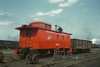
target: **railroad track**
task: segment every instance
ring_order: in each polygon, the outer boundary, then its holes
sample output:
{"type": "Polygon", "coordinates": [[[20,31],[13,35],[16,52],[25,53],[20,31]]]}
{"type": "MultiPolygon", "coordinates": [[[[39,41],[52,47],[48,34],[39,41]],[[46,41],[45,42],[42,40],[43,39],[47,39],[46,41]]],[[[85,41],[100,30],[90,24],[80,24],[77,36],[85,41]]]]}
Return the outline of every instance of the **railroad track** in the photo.
{"type": "MultiPolygon", "coordinates": [[[[10,63],[12,64],[13,62],[15,65],[18,65],[19,64],[20,67],[48,67],[49,66],[49,67],[73,67],[73,66],[81,63],[100,58],[100,52],[98,51],[98,53],[92,52],[91,53],[82,53],[82,54],[71,55],[71,56],[63,56],[59,59],[53,62],[53,57],[40,58],[40,62],[38,64],[27,64],[25,63],[25,60],[20,60],[20,59],[11,59],[11,60],[6,60],[7,59],[3,60],[5,63],[9,64],[9,67],[10,67],[10,63]],[[23,63],[23,64],[21,64],[22,66],[20,66],[20,64],[19,63],[23,63]],[[18,63],[18,62],[20,62],[18,63]]],[[[5,64],[6,65],[6,64],[5,64]]]]}
{"type": "Polygon", "coordinates": [[[57,66],[60,65],[60,64],[63,65],[64,67],[71,67],[77,64],[100,58],[100,54],[94,54],[93,56],[92,54],[86,55],[85,57],[78,58],[78,57],[74,58],[68,60],[66,59],[65,61],[60,61],[58,62],[56,61],[56,62],[47,63],[47,64],[40,64],[40,65],[38,65],[39,67],[48,67],[49,66],[49,67],[54,67],[54,66],[57,66]],[[95,56],[97,56],[95,57],[95,56]],[[66,60],[67,60],[67,61],[66,60]]]}

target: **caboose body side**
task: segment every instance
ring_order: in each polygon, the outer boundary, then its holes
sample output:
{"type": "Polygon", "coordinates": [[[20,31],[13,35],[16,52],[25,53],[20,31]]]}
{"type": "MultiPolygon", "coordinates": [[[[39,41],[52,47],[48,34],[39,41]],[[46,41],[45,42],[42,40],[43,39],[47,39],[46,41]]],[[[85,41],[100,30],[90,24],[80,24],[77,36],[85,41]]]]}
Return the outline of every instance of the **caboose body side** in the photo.
{"type": "MultiPolygon", "coordinates": [[[[41,54],[42,53],[47,53],[48,51],[49,50],[52,54],[53,52],[53,50],[57,48],[65,48],[66,50],[70,50],[71,53],[72,51],[72,49],[70,43],[70,35],[72,34],[62,32],[58,32],[51,29],[51,25],[49,24],[48,24],[41,22],[33,22],[35,23],[31,23],[28,25],[24,25],[20,27],[16,28],[16,29],[20,30],[20,36],[19,40],[20,38],[19,43],[19,48],[28,48],[29,51],[31,47],[32,48],[39,51],[37,52],[41,54]]],[[[20,52],[18,49],[16,53],[19,54],[17,53],[21,53],[25,52],[26,51],[22,50],[23,52],[20,52]]],[[[28,51],[27,53],[29,53],[28,51]]]]}

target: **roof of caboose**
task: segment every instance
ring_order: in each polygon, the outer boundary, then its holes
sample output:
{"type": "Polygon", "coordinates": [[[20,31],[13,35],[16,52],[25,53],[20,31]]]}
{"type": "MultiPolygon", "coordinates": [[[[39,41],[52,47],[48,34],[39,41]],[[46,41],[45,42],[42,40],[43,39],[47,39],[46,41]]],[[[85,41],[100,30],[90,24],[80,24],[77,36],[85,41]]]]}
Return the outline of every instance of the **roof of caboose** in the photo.
{"type": "MultiPolygon", "coordinates": [[[[18,30],[25,29],[30,29],[28,28],[33,29],[33,28],[36,29],[40,29],[50,31],[59,33],[57,31],[53,30],[44,29],[39,27],[28,26],[31,24],[39,23],[46,24],[51,26],[53,25],[42,22],[33,22],[28,25],[23,25],[20,27],[14,28],[18,30]]],[[[73,34],[62,32],[60,33],[67,34],[71,35],[73,34]]]]}
{"type": "Polygon", "coordinates": [[[89,41],[91,40],[87,40],[81,39],[74,38],[70,40],[80,40],[85,41],[89,41]]]}
{"type": "Polygon", "coordinates": [[[40,22],[36,21],[38,22],[33,22],[28,25],[33,24],[39,24],[40,23],[52,26],[51,24],[45,23],[44,22],[40,22]]]}

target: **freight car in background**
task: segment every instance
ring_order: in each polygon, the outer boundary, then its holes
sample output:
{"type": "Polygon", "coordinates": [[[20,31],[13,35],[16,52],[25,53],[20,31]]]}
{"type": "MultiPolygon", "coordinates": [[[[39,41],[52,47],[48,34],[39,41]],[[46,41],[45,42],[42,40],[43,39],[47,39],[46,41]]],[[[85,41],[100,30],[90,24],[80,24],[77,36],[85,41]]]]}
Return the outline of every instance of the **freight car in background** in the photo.
{"type": "Polygon", "coordinates": [[[92,41],[85,40],[75,39],[71,39],[71,45],[73,52],[73,53],[77,53],[90,52],[90,50],[92,47],[92,41]]]}

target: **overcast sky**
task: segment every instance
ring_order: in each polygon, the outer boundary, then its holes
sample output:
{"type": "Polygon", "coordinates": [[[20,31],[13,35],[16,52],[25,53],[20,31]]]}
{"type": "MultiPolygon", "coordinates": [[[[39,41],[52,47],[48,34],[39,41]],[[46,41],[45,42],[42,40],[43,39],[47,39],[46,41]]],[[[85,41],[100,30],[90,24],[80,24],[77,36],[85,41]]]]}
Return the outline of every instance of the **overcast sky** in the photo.
{"type": "Polygon", "coordinates": [[[87,40],[96,39],[94,40],[98,39],[98,42],[96,43],[99,43],[100,35],[100,0],[0,0],[0,40],[18,40],[19,36],[19,31],[14,29],[14,28],[22,25],[23,24],[30,23],[36,21],[40,21],[48,23],[53,25],[53,29],[54,29],[54,25],[56,24],[60,26],[64,29],[64,32],[70,33],[74,34],[72,36],[72,38],[85,39],[87,40]]]}

